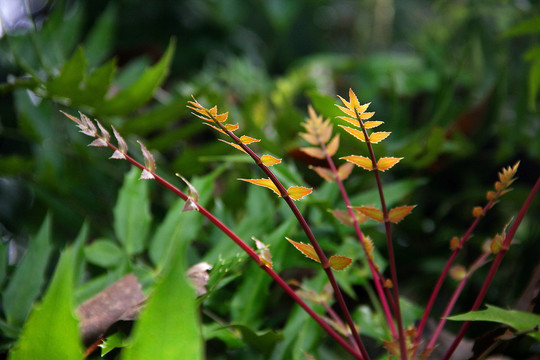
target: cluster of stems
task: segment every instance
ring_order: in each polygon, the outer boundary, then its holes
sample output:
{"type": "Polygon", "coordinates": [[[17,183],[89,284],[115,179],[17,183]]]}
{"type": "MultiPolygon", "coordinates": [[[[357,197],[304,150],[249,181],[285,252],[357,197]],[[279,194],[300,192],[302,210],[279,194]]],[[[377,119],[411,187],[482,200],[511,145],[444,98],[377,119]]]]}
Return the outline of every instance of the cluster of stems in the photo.
{"type": "MultiPolygon", "coordinates": [[[[300,306],[338,343],[356,359],[368,360],[370,358],[359,335],[327,257],[321,248],[309,226],[285,188],[273,173],[247,145],[216,117],[216,112],[205,108],[196,102],[189,102],[197,107],[203,115],[234,141],[237,146],[250,156],[276,187],[280,195],[290,208],[315,251],[326,274],[343,317],[344,321],[327,304],[323,304],[333,320],[343,328],[347,327],[349,341],[345,340],[333,327],[318,314],[314,312],[277,272],[273,270],[271,265],[209,211],[197,203],[195,198],[189,193],[185,193],[157,174],[153,158],[141,142],[140,144],[145,160],[144,165],[128,155],[126,143],[113,127],[118,143],[118,147],[111,143],[109,134],[96,119],[97,127],[82,113],[80,119],[66,114],[72,120],[76,122],[83,133],[96,139],[90,145],[108,147],[114,151],[112,158],[125,160],[142,170],[141,179],[153,179],[188,203],[185,209],[198,211],[232,240],[300,306]]],[[[390,266],[390,281],[381,274],[373,261],[365,244],[365,239],[338,170],[322,139],[318,138],[320,146],[329,168],[335,179],[363,250],[386,321],[392,337],[399,345],[399,359],[405,360],[416,357],[416,350],[421,341],[424,328],[434,303],[455,259],[483,216],[494,204],[497,198],[507,190],[503,189],[489,200],[457,245],[454,246],[453,251],[436,284],[416,331],[416,335],[408,346],[406,332],[403,326],[400,307],[397,272],[388,211],[375,155],[360,113],[355,111],[355,115],[362,130],[372,164],[381,204],[387,243],[388,258],[390,266]]],[[[505,235],[482,287],[471,310],[477,310],[481,304],[489,286],[502,260],[512,241],[514,235],[540,185],[539,178],[509,230],[505,235]]],[[[449,315],[468,278],[476,269],[485,264],[490,253],[485,251],[462,278],[447,306],[441,320],[426,347],[426,352],[422,355],[428,357],[444,325],[444,318],[449,315]]],[[[465,322],[443,359],[449,359],[468,328],[470,322],[465,322]]]]}

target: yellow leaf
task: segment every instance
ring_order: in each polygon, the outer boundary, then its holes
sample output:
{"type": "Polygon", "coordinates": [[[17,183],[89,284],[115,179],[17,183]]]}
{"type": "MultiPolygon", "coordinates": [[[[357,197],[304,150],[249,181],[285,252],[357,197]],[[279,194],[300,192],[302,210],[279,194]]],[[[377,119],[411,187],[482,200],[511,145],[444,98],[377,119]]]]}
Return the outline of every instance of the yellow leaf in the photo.
{"type": "Polygon", "coordinates": [[[212,107],[211,109],[207,109],[207,112],[213,116],[214,117],[218,116],[217,115],[217,106],[212,107]]]}
{"type": "Polygon", "coordinates": [[[339,147],[339,134],[337,134],[327,146],[327,148],[326,149],[329,156],[334,156],[337,151],[339,147]]]}
{"type": "Polygon", "coordinates": [[[215,119],[219,122],[223,122],[227,120],[228,116],[228,112],[221,114],[215,116],[215,119]]]}
{"type": "Polygon", "coordinates": [[[261,162],[266,166],[273,166],[273,165],[281,163],[281,159],[278,159],[270,155],[263,155],[261,158],[261,162]]]}
{"type": "Polygon", "coordinates": [[[360,106],[360,105],[356,95],[355,94],[350,87],[349,92],[349,99],[352,110],[359,111],[357,112],[361,113],[366,110],[360,111],[359,112],[360,106]]]}
{"type": "Polygon", "coordinates": [[[325,180],[331,182],[335,181],[335,179],[334,175],[330,169],[322,167],[314,166],[310,166],[310,169],[314,170],[317,174],[325,180]]]}
{"type": "Polygon", "coordinates": [[[378,170],[383,171],[385,171],[389,169],[399,162],[402,158],[388,157],[382,157],[384,158],[380,158],[377,162],[377,166],[378,170]]]}
{"type": "MultiPolygon", "coordinates": [[[[384,122],[380,121],[368,121],[364,123],[364,125],[365,129],[369,129],[374,128],[382,124],[384,122]]],[[[366,113],[365,113],[361,115],[368,114],[366,113]]],[[[373,114],[375,113],[371,113],[369,114],[373,114]]]]}
{"type": "Polygon", "coordinates": [[[390,132],[374,132],[369,136],[370,142],[375,144],[383,140],[390,135],[390,132]]]}
{"type": "Polygon", "coordinates": [[[239,145],[235,143],[226,141],[222,139],[218,139],[218,140],[223,142],[243,152],[247,154],[247,152],[239,145]]]}
{"type": "Polygon", "coordinates": [[[320,263],[320,260],[315,250],[312,245],[298,242],[296,242],[286,237],[287,240],[298,250],[307,257],[311,259],[320,263]]]}
{"type": "Polygon", "coordinates": [[[305,153],[309,156],[319,159],[325,159],[326,157],[324,153],[320,148],[314,147],[303,147],[299,149],[305,153]]]}
{"type": "Polygon", "coordinates": [[[342,112],[351,117],[354,118],[356,117],[356,113],[354,111],[344,107],[337,105],[336,105],[342,112]]]}
{"type": "Polygon", "coordinates": [[[370,206],[362,206],[358,207],[351,207],[355,210],[376,221],[381,222],[383,221],[383,214],[381,210],[377,208],[370,206]]]}
{"type": "MultiPolygon", "coordinates": [[[[226,129],[232,132],[233,132],[239,128],[239,127],[238,123],[233,125],[231,124],[227,124],[225,125],[226,129]]],[[[226,134],[227,133],[220,128],[216,126],[209,123],[202,123],[204,124],[211,127],[216,130],[224,134],[226,134]]]]}
{"type": "Polygon", "coordinates": [[[340,125],[338,125],[342,128],[347,131],[347,132],[363,142],[365,142],[365,138],[364,134],[362,130],[356,129],[353,128],[340,125]]]}
{"type": "Polygon", "coordinates": [[[257,139],[247,136],[243,135],[240,137],[240,141],[245,144],[250,144],[256,142],[261,142],[259,141],[261,140],[257,139]]]}
{"type": "Polygon", "coordinates": [[[350,175],[354,167],[354,165],[353,164],[348,162],[342,165],[338,168],[338,175],[341,180],[343,180],[347,179],[350,175]]]}
{"type": "Polygon", "coordinates": [[[293,186],[288,188],[287,192],[290,197],[294,200],[298,200],[308,195],[312,192],[312,188],[308,188],[299,186],[293,186]]]}
{"type": "Polygon", "coordinates": [[[240,178],[237,180],[239,180],[251,183],[260,186],[268,188],[278,195],[281,196],[278,189],[274,183],[269,179],[246,179],[240,178]]]}
{"type": "Polygon", "coordinates": [[[350,110],[354,110],[354,108],[350,103],[340,96],[338,94],[338,97],[342,102],[345,106],[347,108],[350,110]]]}
{"type": "Polygon", "coordinates": [[[341,116],[336,117],[340,119],[341,119],[353,125],[353,126],[360,127],[360,125],[357,119],[354,119],[349,117],[341,116]]]}
{"type": "Polygon", "coordinates": [[[416,206],[417,205],[412,205],[414,206],[402,206],[391,209],[388,214],[390,222],[394,223],[398,223],[399,222],[413,210],[416,206]]]}
{"type": "Polygon", "coordinates": [[[353,156],[348,156],[340,158],[361,167],[367,170],[373,170],[373,165],[372,160],[368,158],[363,156],[351,155],[353,156]]]}
{"type": "MultiPolygon", "coordinates": [[[[370,113],[365,112],[360,114],[360,119],[365,120],[369,119],[376,113],[374,112],[368,112],[370,113]]],[[[366,126],[366,124],[363,125],[366,126]]],[[[374,120],[373,122],[375,122],[374,120]]],[[[367,126],[366,128],[368,128],[367,126]]]]}
{"type": "Polygon", "coordinates": [[[339,270],[343,270],[351,264],[352,260],[353,259],[344,256],[334,255],[329,258],[329,263],[332,269],[339,271],[339,270]]]}
{"type": "Polygon", "coordinates": [[[319,145],[319,142],[316,136],[313,135],[308,133],[300,133],[300,135],[304,140],[312,145],[319,145]]]}

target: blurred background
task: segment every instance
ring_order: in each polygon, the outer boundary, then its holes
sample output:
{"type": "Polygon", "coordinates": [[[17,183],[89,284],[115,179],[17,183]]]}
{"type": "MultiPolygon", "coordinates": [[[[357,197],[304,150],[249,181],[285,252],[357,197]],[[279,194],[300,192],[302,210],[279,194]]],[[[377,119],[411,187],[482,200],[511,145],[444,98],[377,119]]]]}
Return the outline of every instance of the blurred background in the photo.
{"type": "MultiPolygon", "coordinates": [[[[485,193],[492,188],[501,168],[521,161],[513,191],[503,197],[474,235],[472,248],[464,251],[464,263],[475,259],[483,241],[501,231],[517,212],[540,173],[540,120],[537,95],[540,84],[540,3],[526,0],[442,1],[414,0],[270,0],[92,1],[0,0],[0,235],[13,263],[47,213],[53,214],[56,245],[60,247],[73,239],[85,219],[89,220],[94,238],[110,232],[117,193],[129,165],[105,160],[109,155],[100,149],[86,148],[88,142],[58,110],[74,113],[79,110],[117,128],[135,149],[135,139],[142,139],[157,159],[159,171],[165,174],[181,173],[188,178],[204,175],[226,162],[228,168],[217,178],[213,197],[231,219],[245,217],[245,185],[235,178],[261,176],[236,150],[216,141],[216,134],[193,117],[185,106],[192,95],[207,106],[229,112],[232,123],[239,122],[242,133],[262,139],[259,149],[283,158],[291,177],[317,189],[324,184],[307,166],[317,161],[301,155],[297,148],[306,145],[298,135],[309,104],[327,119],[340,115],[333,104],[351,88],[383,124],[380,131],[392,131],[391,137],[375,149],[379,155],[405,157],[401,163],[383,176],[390,197],[418,208],[395,229],[397,262],[404,296],[422,305],[447,257],[450,237],[463,234],[472,221],[472,207],[485,204],[485,193]],[[84,66],[87,78],[75,80],[72,70],[84,66]]],[[[486,302],[514,307],[537,265],[540,252],[540,204],[537,198],[521,227],[486,302]]],[[[306,211],[316,231],[334,237],[348,232],[329,230],[328,215],[320,209],[340,206],[339,200],[313,196],[306,211]]],[[[346,184],[351,195],[373,191],[374,178],[357,169],[346,184]]],[[[152,184],[152,211],[156,220],[163,217],[173,198],[152,184]]],[[[366,153],[356,140],[343,134],[338,156],[366,153]]],[[[371,234],[384,250],[381,230],[371,225],[371,234]]],[[[461,311],[469,307],[473,298],[463,300],[461,311]]]]}

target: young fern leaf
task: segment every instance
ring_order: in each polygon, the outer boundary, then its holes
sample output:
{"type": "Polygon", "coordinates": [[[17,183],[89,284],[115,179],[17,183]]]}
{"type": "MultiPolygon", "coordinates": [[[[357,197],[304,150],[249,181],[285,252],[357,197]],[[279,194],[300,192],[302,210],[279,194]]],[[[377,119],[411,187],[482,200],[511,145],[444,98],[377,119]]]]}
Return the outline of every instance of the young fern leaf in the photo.
{"type": "Polygon", "coordinates": [[[287,194],[294,200],[299,200],[308,195],[312,192],[312,188],[308,188],[300,186],[292,186],[287,189],[287,194]]]}
{"type": "Polygon", "coordinates": [[[379,222],[383,222],[384,220],[383,212],[379,209],[371,206],[361,206],[359,207],[350,207],[353,209],[361,213],[369,218],[379,222]]]}
{"type": "Polygon", "coordinates": [[[387,138],[390,134],[390,132],[373,132],[369,137],[370,142],[374,144],[375,144],[387,138]]]}
{"type": "Polygon", "coordinates": [[[373,166],[373,162],[369,158],[362,156],[354,155],[350,155],[352,156],[348,156],[340,158],[345,160],[351,163],[370,171],[374,169],[373,166]]]}
{"type": "Polygon", "coordinates": [[[259,251],[259,257],[263,264],[268,267],[271,268],[273,267],[272,259],[270,251],[268,246],[258,239],[252,236],[252,240],[256,243],[256,247],[259,251]]]}
{"type": "Polygon", "coordinates": [[[394,208],[390,210],[388,215],[389,219],[390,222],[395,223],[395,224],[399,222],[408,215],[409,215],[412,210],[417,206],[415,205],[411,205],[413,206],[401,206],[394,208]]]}
{"type": "MultiPolygon", "coordinates": [[[[298,250],[304,255],[309,258],[315,261],[320,263],[320,260],[312,245],[298,242],[292,240],[286,237],[287,240],[298,250]]],[[[334,255],[329,258],[329,262],[330,266],[333,270],[344,270],[352,261],[352,259],[344,256],[334,255]]]]}
{"type": "Polygon", "coordinates": [[[199,199],[199,195],[195,187],[188,181],[182,176],[178,173],[174,174],[181,179],[188,187],[188,198],[183,208],[182,212],[185,212],[194,210],[199,211],[199,209],[197,203],[199,199]]]}
{"type": "Polygon", "coordinates": [[[362,131],[360,130],[345,126],[339,125],[338,125],[356,138],[361,141],[364,142],[366,141],[365,137],[362,131]]]}
{"type": "Polygon", "coordinates": [[[277,187],[272,181],[272,180],[268,178],[266,179],[248,179],[240,178],[237,180],[239,180],[251,183],[260,186],[265,187],[270,189],[279,196],[281,196],[281,195],[277,187]]]}
{"type": "Polygon", "coordinates": [[[268,167],[271,166],[281,163],[282,160],[274,157],[270,155],[263,155],[261,158],[261,160],[262,164],[268,167]]]}
{"type": "Polygon", "coordinates": [[[377,169],[380,171],[385,171],[391,168],[401,160],[404,158],[386,157],[381,157],[377,162],[377,169]]]}

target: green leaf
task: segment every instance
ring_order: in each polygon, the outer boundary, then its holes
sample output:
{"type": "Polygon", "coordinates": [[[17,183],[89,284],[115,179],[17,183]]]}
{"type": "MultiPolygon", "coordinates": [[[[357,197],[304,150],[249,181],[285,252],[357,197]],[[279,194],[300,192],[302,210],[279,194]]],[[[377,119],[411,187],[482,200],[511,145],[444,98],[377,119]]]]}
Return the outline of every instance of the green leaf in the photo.
{"type": "Polygon", "coordinates": [[[18,342],[8,358],[10,360],[37,359],[50,360],[63,359],[81,359],[83,354],[82,342],[79,333],[78,322],[73,311],[73,286],[74,280],[73,273],[74,265],[72,249],[66,249],[62,254],[50,285],[40,305],[35,307],[25,324],[18,342]]]}
{"type": "Polygon", "coordinates": [[[96,69],[89,75],[85,81],[85,85],[84,89],[78,97],[77,99],[80,103],[92,106],[97,106],[102,102],[109,89],[117,69],[116,64],[116,60],[112,59],[100,67],[96,69]]]}
{"type": "Polygon", "coordinates": [[[8,244],[1,240],[0,245],[0,288],[3,288],[3,283],[5,279],[7,274],[8,256],[8,244]]]}
{"type": "Polygon", "coordinates": [[[65,62],[59,75],[48,82],[46,86],[50,95],[71,98],[71,94],[79,92],[81,84],[84,80],[86,69],[86,59],[82,47],[79,46],[71,58],[65,62]]]}
{"type": "Polygon", "coordinates": [[[527,332],[527,335],[532,337],[538,341],[540,341],[540,330],[537,329],[540,325],[540,315],[531,313],[513,310],[507,310],[491,305],[487,305],[487,310],[475,311],[448,317],[447,320],[460,321],[483,321],[494,322],[506,325],[520,331],[525,331],[534,329],[536,326],[536,331],[527,332]]]}
{"type": "Polygon", "coordinates": [[[94,67],[101,63],[110,53],[113,43],[117,15],[118,11],[118,7],[116,3],[110,3],[106,9],[97,20],[87,36],[85,40],[84,46],[88,62],[90,67],[94,67]]]}
{"type": "Polygon", "coordinates": [[[157,281],[155,287],[135,325],[130,345],[123,351],[121,359],[125,360],[148,359],[191,359],[195,360],[202,359],[202,339],[197,318],[194,290],[188,282],[185,273],[184,258],[185,243],[174,242],[171,247],[168,260],[161,279],[157,281]]]}
{"type": "Polygon", "coordinates": [[[529,108],[534,111],[536,110],[536,100],[540,87],[540,60],[532,62],[529,75],[529,108]]]}
{"type": "Polygon", "coordinates": [[[8,323],[21,325],[24,321],[34,301],[40,293],[44,282],[44,277],[52,247],[51,244],[51,217],[47,215],[37,235],[31,238],[28,248],[22,259],[18,265],[6,289],[2,295],[3,307],[8,323]]]}
{"type": "Polygon", "coordinates": [[[125,248],[129,255],[140,254],[144,249],[151,221],[151,217],[149,208],[148,189],[148,183],[145,181],[139,181],[140,170],[136,168],[132,168],[130,172],[125,176],[123,185],[120,190],[117,202],[114,208],[114,227],[115,233],[121,243],[125,248]]]}
{"type": "Polygon", "coordinates": [[[88,237],[89,230],[89,226],[87,221],[85,221],[82,226],[80,231],[76,238],[73,242],[72,247],[75,265],[74,272],[75,286],[80,285],[83,281],[85,264],[84,255],[84,245],[88,237]]]}
{"type": "Polygon", "coordinates": [[[272,330],[255,331],[249,327],[244,325],[238,324],[231,324],[221,328],[224,329],[233,328],[240,331],[242,338],[245,343],[250,345],[258,350],[266,356],[270,355],[270,354],[277,343],[283,339],[283,335],[272,330]]]}
{"type": "Polygon", "coordinates": [[[113,98],[106,100],[103,104],[99,106],[98,111],[103,114],[116,115],[126,114],[135,110],[151,99],[156,89],[161,85],[168,73],[169,68],[173,55],[175,47],[175,41],[171,40],[165,53],[157,64],[146,70],[144,74],[128,87],[117,93],[113,98]]]}
{"type": "Polygon", "coordinates": [[[503,36],[516,36],[540,33],[540,16],[537,16],[530,19],[521,22],[505,32],[503,36]]]}
{"type": "Polygon", "coordinates": [[[85,247],[84,251],[87,261],[93,264],[106,268],[113,268],[121,264],[126,257],[126,255],[123,250],[116,245],[112,240],[106,239],[99,239],[94,241],[89,245],[85,247]]]}
{"type": "Polygon", "coordinates": [[[120,331],[118,331],[104,339],[103,343],[100,345],[101,349],[101,356],[103,357],[108,353],[118,348],[122,348],[127,346],[128,342],[126,339],[126,335],[120,331]]]}

